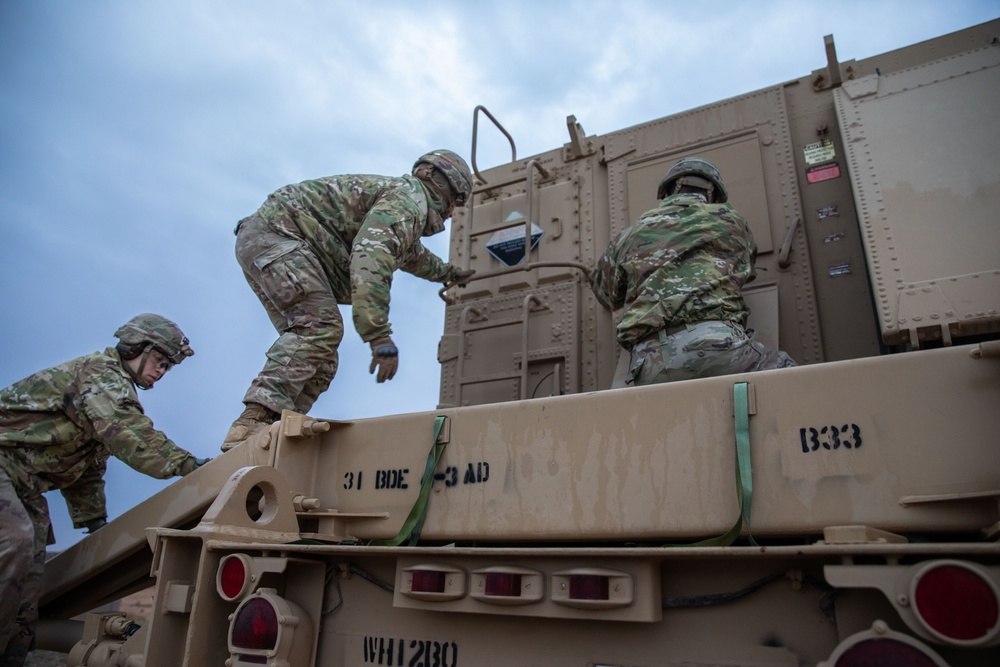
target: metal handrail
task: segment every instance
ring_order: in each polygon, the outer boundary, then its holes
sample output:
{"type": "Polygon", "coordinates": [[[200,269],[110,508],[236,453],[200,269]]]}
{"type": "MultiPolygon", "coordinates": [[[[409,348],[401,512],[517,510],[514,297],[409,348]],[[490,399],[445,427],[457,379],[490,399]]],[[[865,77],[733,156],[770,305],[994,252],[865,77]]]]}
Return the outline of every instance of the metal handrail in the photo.
{"type": "Polygon", "coordinates": [[[526,166],[527,172],[527,211],[525,225],[525,258],[526,262],[530,263],[531,242],[531,226],[533,218],[533,195],[535,183],[534,174],[536,169],[544,180],[550,178],[550,174],[540,163],[537,159],[530,159],[526,166]]]}
{"type": "MultiPolygon", "coordinates": [[[[499,270],[475,274],[464,281],[466,285],[471,282],[487,279],[519,272],[529,271],[538,268],[562,267],[575,268],[587,273],[591,271],[590,267],[581,262],[567,261],[552,261],[550,262],[539,262],[529,263],[522,266],[517,266],[499,270]]],[[[450,281],[441,288],[438,293],[439,297],[449,305],[455,304],[455,300],[450,298],[446,295],[446,291],[460,283],[457,281],[450,281]]]]}
{"type": "Polygon", "coordinates": [[[528,361],[529,349],[529,322],[532,303],[541,306],[541,302],[534,294],[529,294],[525,296],[522,305],[522,348],[521,367],[520,390],[520,397],[522,400],[527,398],[527,386],[529,365],[528,361]]]}
{"type": "Polygon", "coordinates": [[[507,138],[510,144],[512,153],[511,162],[516,162],[516,150],[515,143],[511,135],[487,109],[482,105],[477,105],[474,110],[471,155],[471,164],[474,174],[484,185],[488,183],[482,176],[477,166],[476,153],[477,155],[478,131],[478,115],[481,110],[507,138]]]}
{"type": "Polygon", "coordinates": [[[795,232],[801,222],[801,218],[798,218],[788,226],[782,243],[779,249],[778,258],[778,265],[780,269],[787,269],[791,264],[790,257],[791,247],[795,232]]]}
{"type": "Polygon", "coordinates": [[[481,317],[483,313],[470,303],[463,310],[460,316],[459,323],[458,357],[456,367],[456,404],[461,405],[463,386],[461,382],[464,375],[465,339],[465,327],[468,315],[472,315],[481,317]]]}
{"type": "MultiPolygon", "coordinates": [[[[529,271],[536,268],[551,267],[567,267],[580,269],[586,273],[590,272],[590,267],[582,263],[569,261],[563,262],[530,262],[531,240],[531,226],[533,215],[533,193],[535,186],[535,170],[544,179],[552,178],[550,172],[543,167],[539,160],[531,159],[526,163],[527,195],[527,213],[525,223],[525,257],[526,263],[522,266],[518,266],[474,275],[466,280],[465,284],[476,281],[522,271],[529,271]]],[[[456,285],[458,281],[452,281],[445,284],[439,291],[439,297],[448,304],[453,304],[454,300],[446,296],[447,290],[456,285]]],[[[476,124],[477,114],[474,118],[473,141],[473,161],[474,163],[477,131],[476,124]]],[[[509,137],[512,148],[512,159],[516,159],[516,151],[513,140],[497,122],[497,126],[509,137]]],[[[480,109],[496,123],[490,112],[480,105],[476,107],[477,113],[480,109]]],[[[470,227],[474,206],[474,202],[468,202],[469,209],[470,227]]],[[[471,235],[466,235],[466,256],[468,256],[471,235]]]]}

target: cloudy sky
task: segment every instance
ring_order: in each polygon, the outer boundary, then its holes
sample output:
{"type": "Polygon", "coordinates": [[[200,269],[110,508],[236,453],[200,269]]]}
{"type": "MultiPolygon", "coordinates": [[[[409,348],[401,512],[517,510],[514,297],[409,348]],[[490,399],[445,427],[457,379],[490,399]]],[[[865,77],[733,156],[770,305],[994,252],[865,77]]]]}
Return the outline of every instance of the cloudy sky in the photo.
{"type": "MultiPolygon", "coordinates": [[[[357,172],[397,175],[408,172],[416,156],[443,146],[469,157],[473,108],[483,103],[516,138],[519,158],[556,148],[567,141],[565,117],[574,113],[589,134],[601,134],[803,76],[825,66],[823,35],[834,34],[839,60],[861,59],[999,17],[997,0],[787,1],[698,3],[667,0],[344,2],[333,0],[0,0],[0,387],[47,367],[111,345],[117,326],[140,312],[158,312],[180,323],[198,353],[140,398],[158,428],[199,456],[214,456],[276,334],[233,257],[233,226],[280,186],[319,176],[357,172]]],[[[379,386],[368,373],[369,351],[348,324],[338,377],[311,412],[318,417],[347,419],[435,409],[440,384],[436,353],[445,311],[435,285],[400,273],[394,283],[391,318],[402,361],[396,380],[379,386]]],[[[116,516],[163,486],[113,460],[107,478],[110,516],[116,516]]],[[[60,548],[80,540],[57,493],[48,495],[60,548]]],[[[477,161],[482,169],[509,159],[509,147],[484,129],[477,161]]],[[[438,255],[447,255],[446,233],[427,243],[438,255]]]]}

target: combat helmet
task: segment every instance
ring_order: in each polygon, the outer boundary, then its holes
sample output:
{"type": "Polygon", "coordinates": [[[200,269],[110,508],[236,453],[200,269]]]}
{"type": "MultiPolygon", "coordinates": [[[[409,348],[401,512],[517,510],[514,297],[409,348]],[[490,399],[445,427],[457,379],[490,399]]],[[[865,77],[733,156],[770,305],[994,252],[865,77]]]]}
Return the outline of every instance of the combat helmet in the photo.
{"type": "Polygon", "coordinates": [[[471,171],[465,160],[455,152],[444,149],[439,149],[424,154],[414,163],[413,170],[414,176],[421,164],[430,164],[444,175],[455,195],[455,206],[462,206],[471,196],[473,181],[471,171]]]}
{"type": "Polygon", "coordinates": [[[708,200],[713,203],[725,203],[728,199],[728,194],[719,171],[713,164],[701,158],[684,158],[675,163],[660,182],[657,193],[658,200],[674,193],[677,185],[689,185],[705,189],[708,193],[708,200]]]}
{"type": "Polygon", "coordinates": [[[175,323],[164,317],[156,314],[146,313],[135,316],[119,328],[114,335],[121,341],[118,348],[124,359],[134,358],[148,348],[156,350],[174,364],[179,364],[185,358],[195,354],[189,344],[189,340],[175,323]]]}

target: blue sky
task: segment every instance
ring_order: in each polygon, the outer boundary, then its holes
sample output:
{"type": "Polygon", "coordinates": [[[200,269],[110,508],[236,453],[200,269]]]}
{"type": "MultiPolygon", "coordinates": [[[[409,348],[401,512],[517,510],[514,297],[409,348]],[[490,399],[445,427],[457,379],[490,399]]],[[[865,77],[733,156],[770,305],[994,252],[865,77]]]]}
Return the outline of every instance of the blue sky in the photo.
{"type": "MultiPolygon", "coordinates": [[[[158,428],[197,456],[214,456],[276,334],[233,259],[233,226],[277,187],[310,178],[352,172],[400,175],[426,150],[445,147],[469,157],[473,108],[483,103],[516,138],[519,158],[556,148],[567,141],[565,117],[574,113],[589,134],[601,134],[803,76],[825,66],[824,35],[834,34],[840,61],[864,58],[1000,17],[997,1],[726,2],[712,18],[692,3],[667,0],[561,2],[440,0],[434,3],[237,0],[3,0],[0,4],[0,354],[0,387],[36,371],[113,344],[114,329],[138,312],[158,312],[177,321],[191,339],[196,354],[140,398],[158,428]]],[[[338,376],[311,411],[316,417],[347,419],[435,409],[440,381],[436,353],[445,313],[435,285],[400,273],[394,283],[391,318],[402,359],[396,379],[378,386],[367,371],[371,353],[348,324],[338,376]]],[[[112,519],[168,482],[151,480],[113,460],[106,478],[112,519]]],[[[58,494],[48,494],[60,549],[79,540],[58,494]]],[[[509,158],[507,144],[483,130],[477,164],[485,169],[509,158]]],[[[447,233],[426,244],[446,258],[447,233]]]]}

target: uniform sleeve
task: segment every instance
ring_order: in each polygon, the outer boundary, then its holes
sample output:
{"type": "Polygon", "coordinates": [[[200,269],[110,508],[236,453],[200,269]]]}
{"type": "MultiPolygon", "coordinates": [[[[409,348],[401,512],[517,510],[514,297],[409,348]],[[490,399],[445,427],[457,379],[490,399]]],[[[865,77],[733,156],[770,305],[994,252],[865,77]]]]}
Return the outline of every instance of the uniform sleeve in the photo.
{"type": "Polygon", "coordinates": [[[426,218],[426,211],[405,193],[397,191],[381,199],[368,213],[354,241],[351,260],[352,315],[355,329],[364,341],[368,342],[392,334],[388,316],[393,271],[402,267],[420,277],[436,277],[447,270],[446,265],[418,243],[426,218]]]}
{"type": "Polygon", "coordinates": [[[743,223],[746,230],[747,240],[747,247],[745,256],[745,260],[749,266],[745,283],[748,283],[756,279],[756,261],[758,248],[748,223],[743,219],[743,223]]]}
{"type": "Polygon", "coordinates": [[[61,493],[65,500],[74,528],[82,528],[88,522],[94,519],[107,518],[106,499],[104,477],[106,470],[106,458],[94,459],[91,464],[73,484],[62,489],[61,493]]]}
{"type": "Polygon", "coordinates": [[[446,282],[451,276],[453,272],[453,267],[426,248],[418,241],[411,251],[405,262],[401,265],[401,269],[419,278],[437,282],[446,282]]]}
{"type": "Polygon", "coordinates": [[[139,472],[161,479],[177,475],[180,465],[191,455],[153,427],[152,421],[145,416],[131,383],[116,370],[110,368],[93,376],[80,378],[81,393],[77,402],[93,428],[94,438],[104,445],[108,452],[139,472]]]}
{"type": "Polygon", "coordinates": [[[596,297],[603,306],[611,310],[620,309],[624,304],[628,285],[626,276],[613,258],[613,248],[609,247],[608,251],[602,256],[597,265],[588,275],[589,282],[596,297]]]}

